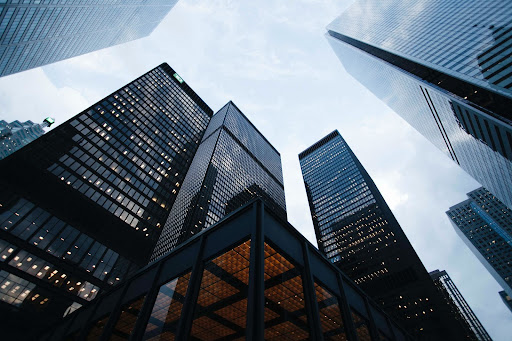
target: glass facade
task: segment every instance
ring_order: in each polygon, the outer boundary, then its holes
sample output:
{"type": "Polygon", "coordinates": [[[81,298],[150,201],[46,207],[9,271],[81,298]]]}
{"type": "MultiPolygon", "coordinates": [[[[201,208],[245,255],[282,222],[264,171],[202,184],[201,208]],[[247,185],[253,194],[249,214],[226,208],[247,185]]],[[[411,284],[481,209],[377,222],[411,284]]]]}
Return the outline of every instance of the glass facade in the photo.
{"type": "Polygon", "coordinates": [[[203,233],[187,240],[116,288],[47,330],[40,340],[66,340],[72,338],[92,337],[117,340],[126,338],[149,340],[305,340],[348,340],[352,341],[407,340],[412,339],[352,282],[326,259],[295,229],[276,215],[273,209],[267,209],[260,199],[242,208],[203,233]],[[120,321],[127,327],[121,330],[120,321]]]}
{"type": "Polygon", "coordinates": [[[9,123],[3,120],[0,120],[0,160],[20,149],[24,146],[41,136],[45,133],[44,129],[45,125],[40,124],[36,124],[31,121],[22,122],[16,121],[9,123]]]}
{"type": "Polygon", "coordinates": [[[467,194],[469,199],[462,202],[452,207],[446,212],[452,223],[457,233],[501,286],[509,296],[512,296],[512,211],[491,193],[482,187],[467,194]]]}
{"type": "Polygon", "coordinates": [[[51,63],[147,36],[151,33],[177,2],[177,0],[149,0],[145,1],[133,0],[114,1],[92,0],[69,0],[65,1],[37,0],[1,0],[0,5],[0,77],[51,63]]]}
{"type": "Polygon", "coordinates": [[[156,247],[152,257],[153,260],[167,252],[180,243],[215,223],[228,214],[256,197],[260,197],[284,219],[286,219],[286,211],[280,155],[233,103],[229,102],[213,116],[191,165],[156,247]]]}
{"type": "MultiPolygon", "coordinates": [[[[93,299],[101,292],[121,282],[128,275],[147,263],[208,124],[213,112],[183,81],[179,81],[173,76],[175,72],[166,64],[162,64],[108,96],[12,155],[0,161],[0,262],[7,282],[14,283],[9,277],[24,285],[24,295],[15,297],[6,283],[5,292],[0,292],[0,300],[11,304],[0,307],[0,314],[13,322],[13,328],[36,313],[27,303],[37,294],[37,299],[42,300],[38,310],[44,312],[44,318],[39,317],[35,320],[42,325],[55,320],[93,299]]],[[[119,325],[119,334],[129,334],[131,326],[126,321],[119,325]]]]}
{"type": "Polygon", "coordinates": [[[429,273],[439,291],[440,291],[445,299],[452,308],[456,315],[458,320],[467,325],[474,333],[476,337],[475,340],[482,341],[490,341],[492,340],[481,323],[480,322],[448,274],[444,271],[435,270],[429,273]]]}
{"type": "MultiPolygon", "coordinates": [[[[401,228],[370,177],[339,133],[334,131],[301,153],[299,158],[319,248],[332,263],[336,265],[373,298],[382,304],[383,309],[391,315],[400,320],[409,331],[419,337],[438,337],[452,333],[453,339],[465,339],[471,332],[467,332],[455,321],[446,304],[442,301],[424,267],[401,228]]],[[[364,327],[361,327],[361,335],[365,334],[364,327]]]]}
{"type": "Polygon", "coordinates": [[[357,2],[346,12],[328,26],[328,41],[347,71],[472,176],[497,196],[508,206],[512,208],[512,193],[507,189],[512,187],[512,117],[509,109],[512,105],[512,67],[510,56],[512,29],[512,5],[501,1],[465,1],[461,8],[459,1],[395,1],[383,3],[368,0],[357,2]]]}

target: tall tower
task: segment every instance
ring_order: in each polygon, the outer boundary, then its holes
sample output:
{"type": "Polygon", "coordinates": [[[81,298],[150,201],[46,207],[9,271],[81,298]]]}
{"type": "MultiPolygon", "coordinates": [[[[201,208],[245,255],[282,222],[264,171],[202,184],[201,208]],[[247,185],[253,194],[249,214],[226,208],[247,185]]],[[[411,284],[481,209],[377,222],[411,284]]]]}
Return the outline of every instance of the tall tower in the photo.
{"type": "Polygon", "coordinates": [[[98,102],[15,153],[0,161],[0,317],[6,324],[19,332],[30,320],[31,330],[60,318],[68,309],[74,309],[93,299],[98,293],[120,282],[130,273],[146,264],[180,188],[213,112],[167,64],[162,64],[98,102]]]}
{"type": "Polygon", "coordinates": [[[477,341],[492,341],[492,340],[485,329],[476,316],[446,271],[435,270],[429,273],[436,286],[452,309],[459,321],[467,325],[474,333],[477,341]]]}
{"type": "Polygon", "coordinates": [[[47,117],[41,124],[37,124],[30,121],[23,122],[15,121],[9,123],[3,120],[0,120],[0,160],[15,152],[44,134],[45,133],[44,128],[49,127],[55,122],[51,117],[47,117]]]}
{"type": "Polygon", "coordinates": [[[319,248],[331,262],[335,264],[376,301],[382,304],[385,311],[402,322],[403,326],[421,339],[429,340],[439,339],[462,340],[473,333],[456,321],[448,306],[443,301],[426,270],[373,181],[338,131],[334,131],[299,154],[299,158],[319,248]]]}
{"type": "Polygon", "coordinates": [[[177,2],[177,0],[158,0],[88,1],[78,0],[56,1],[43,0],[39,1],[4,1],[0,6],[0,76],[4,76],[87,53],[147,36],[152,32],[177,2]]]}
{"type": "Polygon", "coordinates": [[[231,100],[213,116],[186,177],[152,256],[153,260],[166,253],[180,243],[215,223],[234,210],[242,206],[253,198],[259,197],[282,218],[286,220],[286,210],[280,154],[234,104],[231,100]]]}
{"type": "Polygon", "coordinates": [[[512,65],[510,57],[512,53],[512,3],[498,0],[485,1],[467,0],[462,2],[454,0],[413,1],[397,0],[389,1],[359,0],[328,26],[327,40],[347,71],[417,130],[508,206],[512,208],[512,116],[512,65]]]}
{"type": "Polygon", "coordinates": [[[446,212],[452,223],[456,232],[495,279],[502,287],[508,295],[512,297],[512,211],[496,198],[492,193],[481,187],[467,194],[468,199],[458,204],[453,206],[446,212]]]}

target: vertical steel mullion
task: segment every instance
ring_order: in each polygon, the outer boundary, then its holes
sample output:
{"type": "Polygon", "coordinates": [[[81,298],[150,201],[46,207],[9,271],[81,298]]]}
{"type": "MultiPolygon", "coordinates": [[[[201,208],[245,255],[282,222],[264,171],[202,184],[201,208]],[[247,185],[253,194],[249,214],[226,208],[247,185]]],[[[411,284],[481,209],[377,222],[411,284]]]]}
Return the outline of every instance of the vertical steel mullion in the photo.
{"type": "MultiPolygon", "coordinates": [[[[85,317],[85,322],[82,326],[82,327],[78,329],[78,333],[77,338],[78,341],[86,340],[86,337],[89,330],[90,322],[91,319],[94,315],[97,310],[99,305],[101,304],[101,300],[97,299],[98,300],[94,301],[94,306],[91,310],[88,317],[86,319],[85,317]]],[[[81,312],[77,311],[78,315],[79,314],[81,312]]],[[[51,339],[52,338],[48,339],[51,340],[51,339]]]]}
{"type": "Polygon", "coordinates": [[[146,326],[148,320],[155,302],[159,289],[160,288],[156,285],[158,281],[163,267],[164,261],[159,261],[157,267],[156,275],[149,289],[140,312],[139,313],[132,333],[129,340],[137,340],[142,339],[143,333],[145,331],[144,327],[146,326]]]}
{"type": "Polygon", "coordinates": [[[306,310],[309,315],[308,317],[309,325],[313,327],[311,331],[313,340],[323,340],[323,336],[319,314],[318,306],[313,277],[310,266],[310,260],[308,244],[305,240],[302,243],[303,258],[305,267],[304,286],[304,293],[306,304],[306,310]]]}
{"type": "Polygon", "coordinates": [[[339,303],[341,310],[342,315],[346,334],[348,341],[358,341],[355,325],[353,321],[351,311],[346,294],[345,288],[345,284],[342,275],[338,272],[336,277],[337,277],[340,293],[341,299],[339,303]]]}
{"type": "Polygon", "coordinates": [[[249,341],[264,340],[264,305],[265,305],[264,290],[264,207],[261,201],[256,201],[253,205],[252,209],[255,219],[255,223],[251,230],[250,256],[249,273],[248,301],[247,308],[247,318],[246,339],[249,341]]]}
{"type": "Polygon", "coordinates": [[[106,324],[102,334],[99,339],[99,341],[104,341],[109,340],[114,326],[114,323],[117,322],[117,321],[120,316],[122,303],[127,291],[130,284],[130,282],[125,281],[125,284],[119,299],[112,310],[106,324]]]}
{"type": "Polygon", "coordinates": [[[200,238],[198,252],[193,267],[187,290],[186,296],[184,302],[181,315],[176,334],[176,340],[188,340],[194,316],[194,310],[199,292],[204,265],[203,260],[203,253],[205,246],[207,237],[203,234],[200,238]]]}
{"type": "Polygon", "coordinates": [[[380,340],[379,336],[378,331],[373,315],[368,298],[365,295],[364,300],[365,306],[368,314],[369,326],[370,334],[373,340],[380,340]]]}

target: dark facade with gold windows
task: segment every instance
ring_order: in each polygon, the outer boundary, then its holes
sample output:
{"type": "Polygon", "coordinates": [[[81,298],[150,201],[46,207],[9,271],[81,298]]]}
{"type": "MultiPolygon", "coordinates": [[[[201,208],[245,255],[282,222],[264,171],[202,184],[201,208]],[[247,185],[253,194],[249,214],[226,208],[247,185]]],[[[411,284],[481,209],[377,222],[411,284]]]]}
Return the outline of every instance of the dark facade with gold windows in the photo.
{"type": "Polygon", "coordinates": [[[100,292],[120,282],[129,274],[146,265],[213,112],[168,64],[162,64],[98,102],[15,153],[0,161],[0,317],[7,327],[2,333],[5,338],[11,330],[19,340],[29,320],[33,331],[90,301],[100,292]]]}
{"type": "Polygon", "coordinates": [[[457,321],[439,294],[421,261],[373,181],[338,131],[334,131],[303,151],[299,156],[303,176],[319,248],[323,254],[374,299],[379,302],[384,310],[399,321],[412,334],[422,340],[464,340],[472,336],[472,332],[457,321]]]}
{"type": "Polygon", "coordinates": [[[232,213],[215,225],[194,236],[139,272],[112,291],[104,295],[39,336],[41,340],[87,340],[91,339],[114,340],[243,340],[347,340],[351,341],[390,340],[411,340],[409,336],[399,327],[347,277],[324,257],[296,230],[264,205],[262,200],[256,200],[232,213]]]}

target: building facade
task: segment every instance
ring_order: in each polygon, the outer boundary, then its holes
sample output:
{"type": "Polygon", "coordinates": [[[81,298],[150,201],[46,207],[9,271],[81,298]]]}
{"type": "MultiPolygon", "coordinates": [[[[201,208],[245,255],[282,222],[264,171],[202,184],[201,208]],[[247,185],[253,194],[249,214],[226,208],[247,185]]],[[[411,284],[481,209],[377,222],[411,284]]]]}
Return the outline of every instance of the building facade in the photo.
{"type": "Polygon", "coordinates": [[[322,253],[383,307],[386,312],[400,321],[409,332],[420,339],[430,340],[441,339],[463,340],[472,334],[456,321],[448,306],[444,303],[422,263],[373,181],[338,131],[334,131],[298,155],[299,158],[319,248],[322,253]]]}
{"type": "Polygon", "coordinates": [[[44,128],[49,127],[55,122],[52,118],[48,117],[40,124],[33,123],[32,121],[21,122],[17,120],[9,123],[3,120],[0,120],[0,160],[6,157],[41,136],[45,133],[44,128]]]}
{"type": "Polygon", "coordinates": [[[452,223],[456,232],[495,279],[509,296],[512,296],[512,211],[496,198],[492,193],[481,187],[467,194],[469,199],[453,206],[446,212],[452,223]]]}
{"type": "Polygon", "coordinates": [[[4,76],[87,53],[147,36],[152,32],[177,2],[177,0],[148,0],[144,1],[132,0],[117,1],[79,0],[69,0],[60,2],[47,0],[4,0],[0,6],[0,76],[4,76]]]}
{"type": "Polygon", "coordinates": [[[511,297],[504,291],[500,291],[499,294],[502,299],[502,300],[509,310],[512,312],[512,297],[511,297]]]}
{"type": "Polygon", "coordinates": [[[32,316],[37,316],[30,323],[35,327],[60,318],[67,310],[74,309],[93,299],[98,293],[120,282],[130,273],[147,264],[154,247],[208,124],[213,112],[167,64],[162,64],[98,102],[15,153],[0,161],[0,317],[18,333],[32,316]]]}
{"type": "Polygon", "coordinates": [[[346,70],[411,125],[508,206],[512,206],[512,116],[509,108],[512,107],[512,66],[510,56],[512,52],[512,3],[496,0],[487,1],[467,0],[462,2],[454,0],[416,1],[395,0],[391,1],[359,0],[328,26],[327,39],[346,70]]]}
{"type": "Polygon", "coordinates": [[[413,340],[408,335],[347,277],[320,254],[316,248],[288,223],[275,214],[275,209],[266,209],[262,200],[256,200],[237,210],[215,225],[195,235],[158,260],[136,274],[123,284],[67,318],[56,326],[50,327],[44,336],[40,335],[39,340],[113,339],[154,340],[337,340],[359,341],[382,340],[413,340]]]}
{"type": "Polygon", "coordinates": [[[429,273],[436,286],[452,309],[458,320],[462,323],[466,324],[474,333],[476,337],[475,340],[482,341],[492,341],[485,329],[476,316],[446,271],[435,270],[429,273]]]}
{"type": "Polygon", "coordinates": [[[227,214],[246,203],[253,198],[260,197],[285,220],[286,210],[280,154],[233,103],[229,102],[213,116],[186,177],[152,256],[153,260],[165,254],[179,244],[220,220],[227,214]]]}

